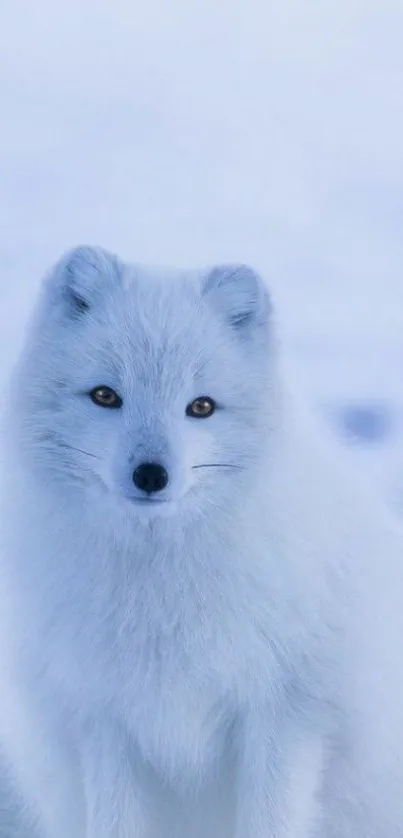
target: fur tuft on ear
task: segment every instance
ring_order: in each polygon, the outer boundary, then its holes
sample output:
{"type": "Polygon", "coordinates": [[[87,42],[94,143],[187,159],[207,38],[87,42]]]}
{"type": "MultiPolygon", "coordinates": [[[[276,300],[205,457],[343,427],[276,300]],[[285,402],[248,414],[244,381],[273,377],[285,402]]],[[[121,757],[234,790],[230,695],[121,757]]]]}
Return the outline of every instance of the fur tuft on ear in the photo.
{"type": "Polygon", "coordinates": [[[110,283],[114,284],[120,279],[121,270],[118,258],[99,247],[79,246],[65,253],[54,267],[48,279],[48,283],[53,297],[55,301],[63,300],[69,307],[72,314],[81,315],[90,309],[94,300],[110,283]]]}
{"type": "Polygon", "coordinates": [[[209,272],[204,281],[203,294],[208,295],[215,307],[219,309],[232,327],[240,331],[244,331],[255,326],[264,325],[269,321],[272,308],[269,294],[261,278],[253,269],[245,264],[216,266],[209,272]]]}

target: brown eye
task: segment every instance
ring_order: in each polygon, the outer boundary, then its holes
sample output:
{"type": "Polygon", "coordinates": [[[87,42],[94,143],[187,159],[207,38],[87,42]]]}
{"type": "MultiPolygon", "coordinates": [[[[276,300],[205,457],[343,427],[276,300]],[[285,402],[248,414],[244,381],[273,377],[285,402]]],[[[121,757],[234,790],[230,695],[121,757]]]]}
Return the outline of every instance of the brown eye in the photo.
{"type": "Polygon", "coordinates": [[[90,397],[94,403],[100,406],[108,408],[120,408],[122,405],[122,400],[118,394],[112,389],[106,386],[100,386],[93,389],[90,393],[90,397]]]}
{"type": "Polygon", "coordinates": [[[196,399],[187,406],[186,413],[189,416],[195,418],[206,418],[210,416],[214,413],[216,407],[215,403],[211,398],[202,396],[196,399]]]}

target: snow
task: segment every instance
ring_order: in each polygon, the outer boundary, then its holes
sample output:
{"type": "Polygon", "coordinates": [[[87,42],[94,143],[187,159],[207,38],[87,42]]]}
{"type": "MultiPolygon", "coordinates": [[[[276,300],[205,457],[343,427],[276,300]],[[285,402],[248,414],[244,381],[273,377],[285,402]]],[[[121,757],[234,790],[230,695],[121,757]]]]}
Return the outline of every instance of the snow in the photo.
{"type": "Polygon", "coordinates": [[[352,456],[390,501],[403,485],[403,235],[403,55],[402,48],[403,6],[399,0],[281,0],[220,0],[149,0],[143,5],[122,0],[71,0],[62,6],[47,0],[2,0],[0,15],[0,185],[0,276],[2,373],[6,373],[21,340],[22,328],[41,275],[65,247],[81,242],[99,243],[135,260],[190,265],[226,260],[249,261],[264,272],[272,286],[287,354],[313,401],[339,434],[351,425],[351,406],[371,411],[358,421],[358,442],[347,441],[352,456]],[[365,430],[381,414],[385,415],[371,436],[365,430]]]}

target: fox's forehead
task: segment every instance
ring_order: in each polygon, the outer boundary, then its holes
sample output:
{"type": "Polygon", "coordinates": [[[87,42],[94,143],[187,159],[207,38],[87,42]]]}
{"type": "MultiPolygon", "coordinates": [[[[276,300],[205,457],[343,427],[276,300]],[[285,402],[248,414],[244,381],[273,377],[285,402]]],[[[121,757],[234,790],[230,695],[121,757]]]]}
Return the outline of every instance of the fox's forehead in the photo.
{"type": "Polygon", "coordinates": [[[198,293],[197,285],[185,276],[158,279],[153,275],[149,277],[131,277],[125,285],[122,294],[110,299],[106,313],[104,335],[99,334],[94,322],[94,350],[96,342],[101,350],[109,352],[117,365],[127,372],[134,370],[136,375],[145,378],[164,379],[169,373],[169,377],[200,376],[209,368],[219,365],[223,354],[226,358],[231,336],[198,293]]]}
{"type": "Polygon", "coordinates": [[[121,290],[121,296],[117,288],[113,307],[115,316],[124,319],[129,327],[146,332],[150,335],[165,334],[174,336],[178,333],[186,334],[189,330],[189,325],[193,323],[196,317],[200,315],[204,307],[200,289],[200,284],[198,274],[191,276],[187,273],[158,274],[145,269],[135,268],[129,271],[121,290]]]}

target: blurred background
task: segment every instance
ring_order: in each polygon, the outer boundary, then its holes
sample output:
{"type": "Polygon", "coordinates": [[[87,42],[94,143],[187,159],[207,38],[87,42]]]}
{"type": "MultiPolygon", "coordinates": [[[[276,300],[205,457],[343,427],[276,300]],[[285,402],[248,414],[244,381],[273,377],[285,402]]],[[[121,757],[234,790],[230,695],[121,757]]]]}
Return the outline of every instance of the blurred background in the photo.
{"type": "Polygon", "coordinates": [[[247,260],[263,272],[272,288],[285,353],[301,386],[360,470],[365,472],[388,503],[403,507],[403,8],[401,0],[151,0],[71,0],[63,5],[47,0],[1,0],[0,19],[0,323],[1,377],[7,374],[20,342],[24,323],[42,274],[64,249],[78,243],[102,244],[129,259],[191,266],[220,261],[247,260]]]}

